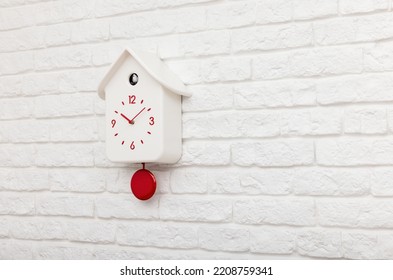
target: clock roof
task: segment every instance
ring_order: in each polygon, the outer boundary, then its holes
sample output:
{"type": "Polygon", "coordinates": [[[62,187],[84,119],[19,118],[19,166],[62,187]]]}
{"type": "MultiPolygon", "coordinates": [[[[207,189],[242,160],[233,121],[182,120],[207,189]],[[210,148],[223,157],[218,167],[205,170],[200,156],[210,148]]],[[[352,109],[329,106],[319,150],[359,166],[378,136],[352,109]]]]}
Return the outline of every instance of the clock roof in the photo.
{"type": "Polygon", "coordinates": [[[185,96],[191,96],[183,82],[168,68],[164,62],[155,55],[151,53],[137,50],[129,48],[126,48],[121,54],[118,58],[111,66],[100,83],[98,89],[98,93],[101,99],[105,99],[105,88],[117,70],[128,56],[132,57],[159,83],[164,87],[177,94],[185,96]]]}

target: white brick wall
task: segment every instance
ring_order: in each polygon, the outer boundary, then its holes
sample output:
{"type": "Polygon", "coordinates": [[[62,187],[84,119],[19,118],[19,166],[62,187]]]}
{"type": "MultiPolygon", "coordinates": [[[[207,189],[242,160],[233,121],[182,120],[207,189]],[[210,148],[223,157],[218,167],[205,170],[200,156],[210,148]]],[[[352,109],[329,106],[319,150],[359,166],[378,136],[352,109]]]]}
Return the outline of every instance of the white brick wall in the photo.
{"type": "Polygon", "coordinates": [[[393,25],[392,0],[130,0],[5,0],[0,2],[0,259],[207,259],[318,258],[393,259],[393,25]],[[139,202],[129,192],[129,178],[137,167],[109,162],[104,151],[104,102],[97,97],[96,91],[100,78],[122,48],[128,45],[158,53],[190,88],[194,96],[183,99],[183,156],[177,165],[151,165],[158,181],[158,192],[149,202],[139,202]]]}

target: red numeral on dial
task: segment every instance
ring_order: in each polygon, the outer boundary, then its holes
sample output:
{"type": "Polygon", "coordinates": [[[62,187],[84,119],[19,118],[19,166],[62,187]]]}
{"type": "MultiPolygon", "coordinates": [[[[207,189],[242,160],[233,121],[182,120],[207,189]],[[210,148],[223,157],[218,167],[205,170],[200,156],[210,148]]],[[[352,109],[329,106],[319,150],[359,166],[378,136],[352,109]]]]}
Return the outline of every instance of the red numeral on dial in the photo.
{"type": "Polygon", "coordinates": [[[114,119],[112,119],[111,123],[112,125],[112,127],[113,129],[116,123],[116,120],[114,119]]]}
{"type": "Polygon", "coordinates": [[[150,125],[154,125],[154,117],[151,117],[149,118],[150,122],[149,123],[150,125]]]}
{"type": "Polygon", "coordinates": [[[135,95],[131,95],[130,97],[129,95],[129,104],[135,104],[136,96],[135,95]]]}
{"type": "Polygon", "coordinates": [[[130,146],[130,149],[133,150],[135,149],[134,141],[133,140],[130,146]]]}

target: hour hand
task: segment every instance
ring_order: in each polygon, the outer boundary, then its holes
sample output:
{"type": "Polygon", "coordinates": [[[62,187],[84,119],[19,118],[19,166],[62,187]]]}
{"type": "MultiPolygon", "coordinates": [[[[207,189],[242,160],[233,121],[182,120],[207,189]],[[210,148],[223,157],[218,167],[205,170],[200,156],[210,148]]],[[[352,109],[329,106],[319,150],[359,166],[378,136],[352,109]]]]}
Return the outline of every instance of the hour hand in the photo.
{"type": "Polygon", "coordinates": [[[132,122],[128,117],[121,113],[120,115],[125,119],[126,119],[129,124],[133,123],[132,122]]]}

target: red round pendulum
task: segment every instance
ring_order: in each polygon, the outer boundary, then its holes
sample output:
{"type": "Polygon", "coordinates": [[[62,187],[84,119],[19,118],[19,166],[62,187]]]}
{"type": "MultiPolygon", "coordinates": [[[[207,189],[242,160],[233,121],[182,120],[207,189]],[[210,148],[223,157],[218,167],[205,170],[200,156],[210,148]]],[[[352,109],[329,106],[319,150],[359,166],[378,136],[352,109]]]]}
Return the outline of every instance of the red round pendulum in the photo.
{"type": "Polygon", "coordinates": [[[145,169],[145,165],[146,164],[142,163],[143,168],[136,171],[132,177],[130,182],[131,190],[135,197],[141,200],[147,200],[151,198],[154,194],[156,189],[156,180],[154,175],[149,170],[145,169]]]}

